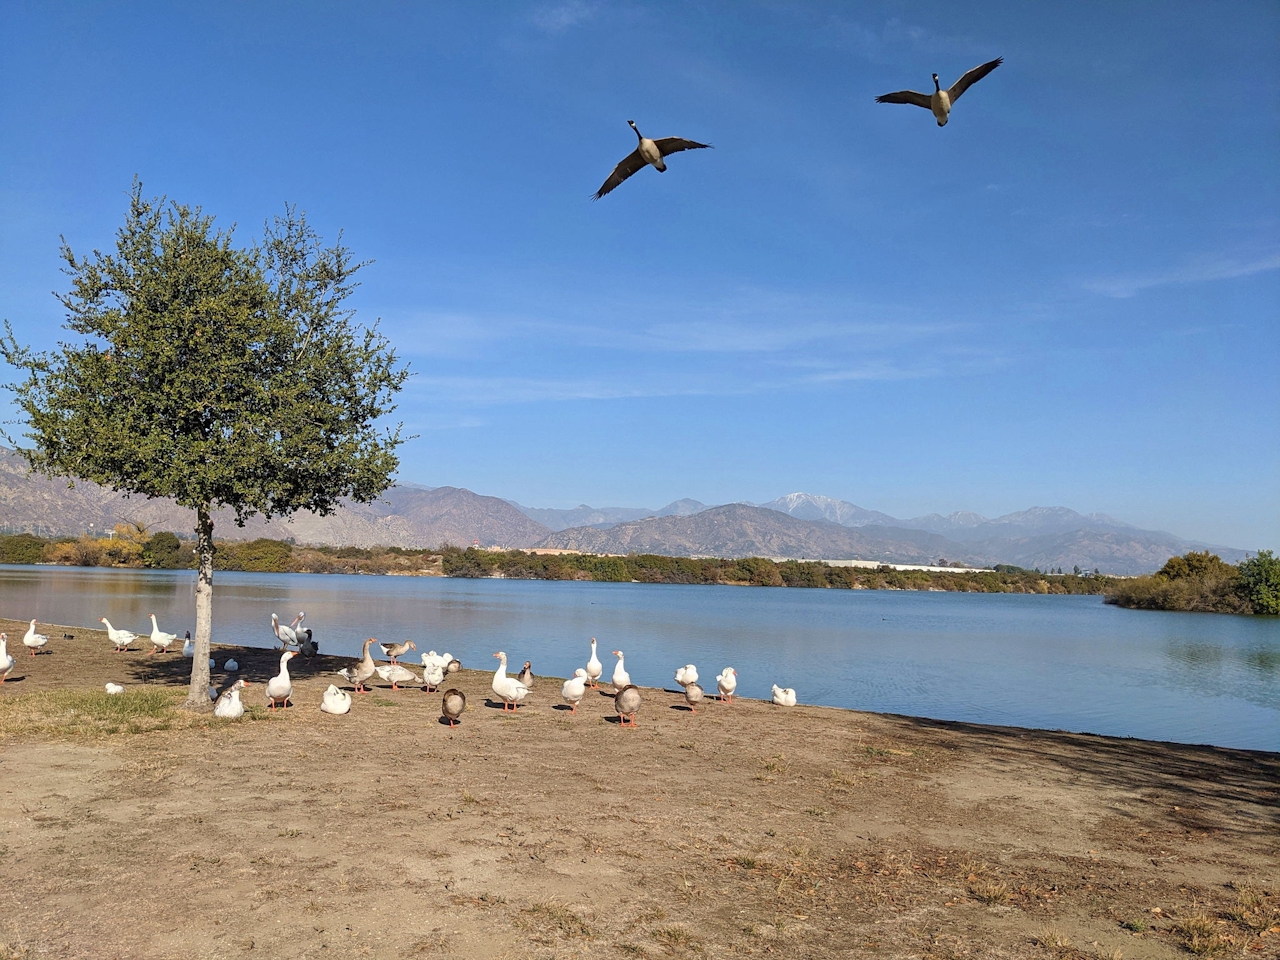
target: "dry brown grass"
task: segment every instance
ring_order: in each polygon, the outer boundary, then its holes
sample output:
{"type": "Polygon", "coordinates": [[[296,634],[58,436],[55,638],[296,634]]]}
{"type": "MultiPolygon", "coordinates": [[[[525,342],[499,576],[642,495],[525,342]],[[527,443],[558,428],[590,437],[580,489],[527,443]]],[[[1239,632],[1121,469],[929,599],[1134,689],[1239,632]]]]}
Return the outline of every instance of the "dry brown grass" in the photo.
{"type": "Polygon", "coordinates": [[[1202,913],[1190,915],[1176,919],[1171,930],[1182,940],[1182,945],[1193,954],[1210,956],[1221,953],[1230,948],[1231,943],[1222,936],[1224,924],[1202,913]]]}
{"type": "Polygon", "coordinates": [[[0,740],[32,738],[79,741],[165,730],[189,729],[252,720],[256,711],[251,708],[242,721],[231,721],[214,718],[211,714],[197,714],[178,708],[186,696],[181,692],[161,689],[127,689],[123,694],[111,695],[103,691],[56,689],[33,692],[0,700],[0,740]]]}

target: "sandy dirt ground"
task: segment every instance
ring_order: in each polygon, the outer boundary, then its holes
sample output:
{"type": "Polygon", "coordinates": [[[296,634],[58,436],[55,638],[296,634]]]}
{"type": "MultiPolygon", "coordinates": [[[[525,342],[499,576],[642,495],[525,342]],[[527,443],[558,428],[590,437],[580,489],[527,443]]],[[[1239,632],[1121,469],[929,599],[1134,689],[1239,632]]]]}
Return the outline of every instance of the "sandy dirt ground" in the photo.
{"type": "Polygon", "coordinates": [[[575,716],[560,704],[558,680],[540,678],[518,714],[502,713],[491,693],[488,661],[448,678],[468,696],[468,710],[454,730],[440,722],[440,694],[376,684],[345,717],[322,715],[317,706],[339,660],[295,661],[294,707],[268,715],[262,683],[277,670],[278,654],[236,649],[251,712],[228,722],[175,710],[190,664],[179,654],[145,657],[146,642],[116,656],[101,631],[42,624],[51,652],[30,659],[19,642],[26,624],[0,620],[18,664],[0,691],[0,958],[143,958],[906,957],[1160,958],[1192,956],[1280,957],[1280,755],[930,721],[805,706],[787,709],[760,702],[710,703],[692,715],[675,693],[646,689],[636,730],[618,726],[607,686],[590,693],[575,716]],[[100,692],[108,679],[127,686],[118,698],[100,692]]]}

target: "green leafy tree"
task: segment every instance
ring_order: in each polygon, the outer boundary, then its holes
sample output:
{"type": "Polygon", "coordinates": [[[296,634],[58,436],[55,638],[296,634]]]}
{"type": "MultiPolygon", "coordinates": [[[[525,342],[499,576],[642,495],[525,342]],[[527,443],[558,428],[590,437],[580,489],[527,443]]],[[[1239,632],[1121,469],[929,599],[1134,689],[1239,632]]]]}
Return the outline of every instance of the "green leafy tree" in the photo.
{"type": "Polygon", "coordinates": [[[40,354],[18,344],[7,322],[0,355],[26,377],[9,385],[25,415],[33,447],[22,452],[34,470],[91,481],[128,494],[169,498],[194,511],[197,560],[195,653],[187,706],[208,710],[208,651],[211,636],[215,509],[230,508],[239,524],[254,513],[277,518],[303,509],[329,515],[344,497],[367,503],[385,489],[395,468],[401,430],[378,427],[408,374],[376,327],[359,329],[345,304],[361,266],[341,244],[326,248],[294,207],[267,225],[262,242],[241,248],[200,209],[145,197],[135,179],[124,225],[118,230],[114,252],[77,257],[64,239],[60,252],[72,285],[58,297],[66,312],[65,328],[83,339],[40,354]]]}
{"type": "Polygon", "coordinates": [[[143,560],[150,567],[162,569],[177,569],[186,565],[185,561],[191,556],[189,547],[183,558],[181,541],[173,532],[157,532],[148,541],[143,550],[143,560]]]}
{"type": "Polygon", "coordinates": [[[1250,604],[1255,614],[1272,615],[1280,615],[1280,558],[1276,557],[1271,550],[1261,550],[1255,557],[1245,560],[1238,564],[1239,576],[1239,588],[1250,604]]]}

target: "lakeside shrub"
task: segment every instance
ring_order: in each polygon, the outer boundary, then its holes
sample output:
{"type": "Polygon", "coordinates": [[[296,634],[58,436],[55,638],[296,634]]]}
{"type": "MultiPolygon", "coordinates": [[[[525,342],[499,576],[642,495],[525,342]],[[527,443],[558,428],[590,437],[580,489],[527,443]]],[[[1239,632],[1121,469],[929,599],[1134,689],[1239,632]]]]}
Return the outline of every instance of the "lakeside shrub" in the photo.
{"type": "Polygon", "coordinates": [[[1154,574],[1118,582],[1106,592],[1105,602],[1129,608],[1192,612],[1254,613],[1250,600],[1241,592],[1240,568],[1222,561],[1218,556],[1207,551],[1192,551],[1182,556],[1170,558],[1162,568],[1154,574]]]}
{"type": "Polygon", "coordinates": [[[39,563],[43,558],[46,543],[45,539],[26,533],[13,535],[0,536],[0,563],[13,564],[30,564],[39,563]]]}
{"type": "Polygon", "coordinates": [[[1275,557],[1271,550],[1262,550],[1253,558],[1247,559],[1238,565],[1240,590],[1255,614],[1266,615],[1280,615],[1280,558],[1275,557]]]}

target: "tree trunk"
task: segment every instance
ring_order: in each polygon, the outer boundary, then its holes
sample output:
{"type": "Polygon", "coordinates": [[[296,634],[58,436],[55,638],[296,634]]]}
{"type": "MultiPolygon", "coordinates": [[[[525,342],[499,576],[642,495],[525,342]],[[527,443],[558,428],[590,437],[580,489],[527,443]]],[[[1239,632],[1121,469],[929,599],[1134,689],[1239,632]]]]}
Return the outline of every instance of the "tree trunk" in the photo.
{"type": "Polygon", "coordinates": [[[194,651],[189,694],[183,706],[187,709],[206,713],[213,708],[208,695],[210,680],[209,662],[212,619],[213,565],[213,523],[207,506],[197,509],[197,539],[198,573],[196,588],[196,626],[194,640],[194,651]]]}

